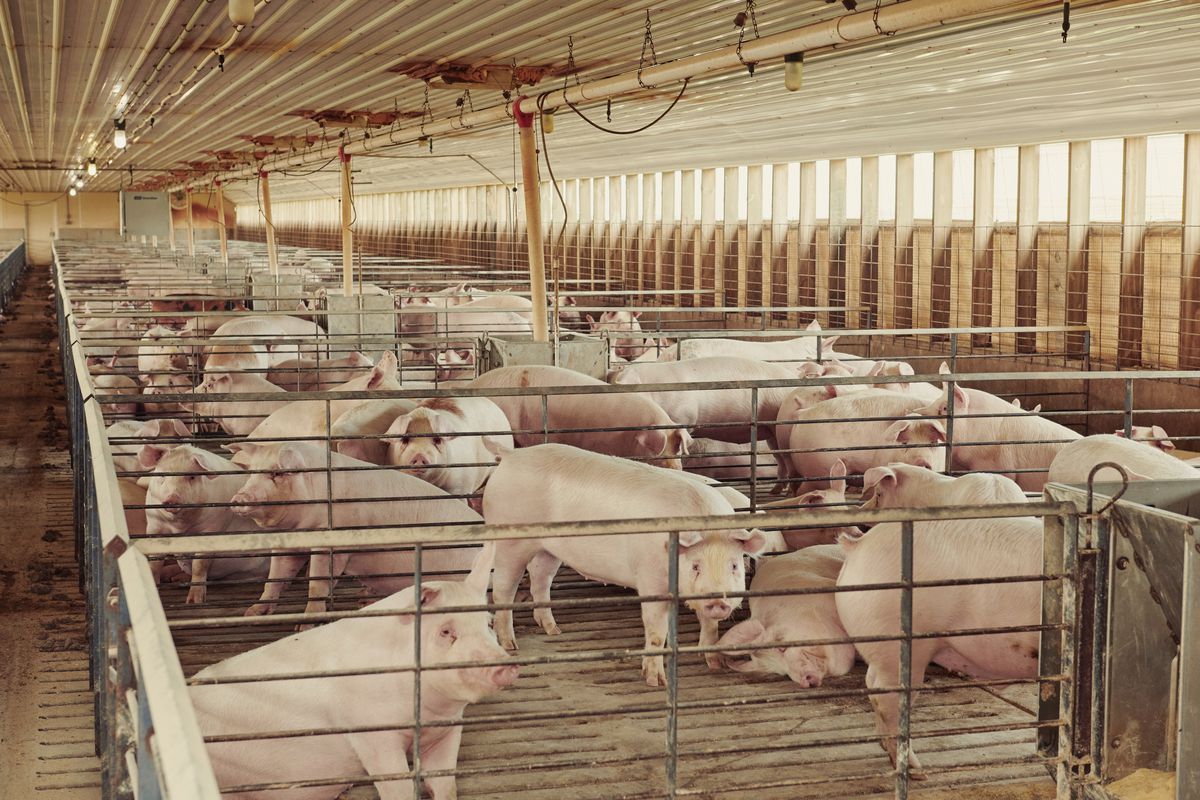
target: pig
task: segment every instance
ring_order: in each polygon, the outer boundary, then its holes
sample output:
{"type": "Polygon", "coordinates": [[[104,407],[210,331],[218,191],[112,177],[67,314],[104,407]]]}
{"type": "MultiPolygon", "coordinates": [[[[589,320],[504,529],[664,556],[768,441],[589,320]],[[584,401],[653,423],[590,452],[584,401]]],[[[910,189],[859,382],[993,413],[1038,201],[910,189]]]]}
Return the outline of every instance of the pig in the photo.
{"type": "Polygon", "coordinates": [[[515,448],[510,425],[503,411],[488,398],[434,398],[423,400],[410,412],[395,419],[387,431],[388,464],[406,468],[407,473],[425,480],[453,495],[467,495],[475,493],[491,474],[498,456],[515,448]]]}
{"type": "Polygon", "coordinates": [[[297,358],[275,363],[266,375],[267,380],[289,391],[328,391],[339,385],[360,377],[374,365],[369,357],[359,352],[354,352],[342,358],[297,358]]]}
{"type": "MultiPolygon", "coordinates": [[[[847,469],[844,461],[837,459],[830,469],[829,487],[825,489],[815,489],[801,494],[794,498],[787,498],[759,505],[763,511],[784,510],[798,508],[810,508],[822,510],[838,510],[846,505],[847,469]]],[[[780,531],[787,550],[798,550],[814,546],[837,543],[842,535],[857,537],[863,533],[858,526],[812,527],[807,526],[780,531]]]]}
{"type": "Polygon", "coordinates": [[[290,315],[238,317],[223,324],[210,337],[210,344],[205,347],[206,355],[230,342],[221,343],[222,337],[246,339],[267,346],[268,358],[271,365],[297,357],[315,356],[319,351],[323,357],[327,355],[326,347],[318,341],[325,336],[325,331],[315,322],[290,315]]]}
{"type": "MultiPolygon", "coordinates": [[[[293,401],[273,412],[250,432],[250,438],[262,440],[281,437],[324,436],[329,434],[329,425],[351,409],[367,401],[363,400],[348,399],[331,401],[317,400],[305,400],[293,401]]],[[[331,392],[385,391],[402,389],[396,378],[398,363],[395,353],[389,352],[383,355],[372,369],[349,381],[331,388],[331,392]]]]}
{"type": "Polygon", "coordinates": [[[824,678],[846,675],[853,666],[856,655],[854,644],[845,643],[809,645],[796,642],[843,638],[847,635],[839,620],[833,590],[845,558],[838,545],[820,545],[759,561],[751,586],[752,591],[776,591],[830,589],[828,593],[750,597],[750,617],[729,629],[716,644],[723,648],[776,645],[769,648],[730,653],[722,650],[725,665],[734,670],[746,672],[766,672],[785,675],[803,688],[820,686],[824,678]]]}
{"type": "MultiPolygon", "coordinates": [[[[953,468],[969,472],[996,472],[1014,478],[1024,491],[1041,493],[1046,481],[1046,471],[1057,454],[1067,443],[1080,439],[1081,434],[1036,414],[1020,410],[1001,398],[976,389],[966,388],[956,384],[953,393],[955,422],[954,427],[953,468]]],[[[916,413],[926,416],[946,417],[948,407],[947,398],[943,397],[917,409],[916,413]]],[[[942,373],[949,369],[943,363],[942,373]]]]}
{"type": "MultiPolygon", "coordinates": [[[[448,610],[485,605],[492,545],[482,549],[465,581],[423,580],[420,589],[410,587],[368,606],[369,612],[403,612],[395,615],[346,618],[281,639],[203,669],[188,690],[202,735],[215,737],[269,730],[298,730],[331,727],[351,732],[207,743],[208,754],[221,787],[250,783],[317,780],[346,775],[386,776],[407,772],[414,743],[414,673],[403,668],[487,662],[484,666],[420,670],[420,723],[461,720],[466,707],[512,684],[520,672],[497,642],[487,612],[448,610]],[[317,681],[299,679],[226,683],[212,682],[235,675],[268,675],[293,672],[298,668],[336,674],[317,681]],[[412,612],[420,600],[419,631],[412,612]]],[[[462,725],[422,727],[419,739],[419,763],[424,771],[453,771],[457,764],[462,725]]],[[[326,800],[343,795],[350,784],[297,787],[265,794],[280,800],[326,800]]],[[[374,787],[380,798],[412,798],[411,779],[374,780],[374,787]]],[[[453,800],[457,795],[454,775],[424,779],[433,800],[453,800]]]]}
{"type": "MultiPolygon", "coordinates": [[[[591,520],[734,514],[733,507],[720,492],[685,474],[554,443],[514,451],[502,458],[483,494],[484,518],[488,524],[563,522],[591,520]]],[[[549,604],[552,579],[562,562],[591,579],[636,589],[642,596],[668,593],[668,534],[629,534],[609,536],[503,540],[497,543],[493,603],[513,603],[518,582],[528,568],[534,602],[549,604]]],[[[744,556],[758,556],[768,543],[759,530],[737,529],[718,532],[681,531],[678,535],[680,595],[745,591],[744,556]]],[[[686,601],[700,620],[700,645],[715,645],[719,621],[729,617],[742,599],[715,598],[686,601]]],[[[661,649],[666,641],[669,605],[658,601],[642,604],[646,648],[661,649]]],[[[649,686],[665,686],[666,678],[662,656],[644,656],[642,675],[649,686]]],[[[516,650],[512,611],[498,611],[495,624],[501,645],[516,650]]],[[[549,606],[534,609],[534,617],[548,635],[560,633],[549,606]]],[[[719,667],[719,655],[710,652],[705,658],[711,668],[719,667]]]]}
{"type": "MultiPolygon", "coordinates": [[[[1131,426],[1132,440],[1144,442],[1167,452],[1174,451],[1176,447],[1169,437],[1166,431],[1161,426],[1131,426]]],[[[1125,434],[1123,429],[1114,431],[1114,435],[1124,438],[1125,434]]]]}
{"type": "MultiPolygon", "coordinates": [[[[1101,462],[1115,462],[1124,467],[1130,480],[1198,479],[1200,475],[1196,468],[1157,447],[1153,443],[1127,439],[1118,435],[1102,434],[1079,439],[1064,446],[1052,460],[1046,478],[1047,482],[1074,484],[1085,484],[1092,469],[1101,462]]],[[[1121,480],[1119,473],[1111,469],[1101,469],[1094,480],[1103,481],[1121,480]]]]}
{"type": "Polygon", "coordinates": [[[429,298],[409,298],[400,309],[400,331],[405,334],[423,336],[436,334],[445,335],[468,334],[474,336],[481,332],[498,333],[531,333],[530,320],[531,301],[527,298],[506,294],[495,294],[474,299],[465,303],[444,307],[429,298]]]}
{"type": "MultiPolygon", "coordinates": [[[[660,354],[659,360],[684,360],[694,358],[717,356],[733,356],[764,361],[807,361],[817,357],[817,337],[798,337],[790,340],[742,340],[726,338],[697,338],[684,340],[660,354]]],[[[838,336],[828,336],[821,339],[821,358],[832,357],[832,347],[838,336]]],[[[820,330],[820,325],[814,321],[806,330],[815,331],[820,330]]]]}
{"type": "Polygon", "coordinates": [[[476,359],[474,351],[469,349],[448,349],[437,353],[434,360],[437,368],[436,373],[437,384],[445,385],[462,385],[477,377],[476,370],[476,359]]]}
{"type": "MultiPolygon", "coordinates": [[[[683,459],[683,466],[686,471],[720,480],[749,480],[751,475],[751,459],[748,445],[724,442],[711,439],[695,438],[690,442],[688,455],[683,459]]],[[[755,469],[757,480],[774,480],[777,475],[777,466],[768,444],[760,440],[757,444],[755,456],[755,469]]]]}
{"type": "Polygon", "coordinates": [[[270,361],[267,347],[261,344],[245,343],[222,343],[214,347],[204,364],[205,374],[217,374],[227,372],[254,372],[260,377],[268,377],[267,372],[270,361]]]}
{"type": "Polygon", "coordinates": [[[250,434],[269,416],[292,403],[286,391],[255,374],[234,372],[207,374],[203,381],[189,391],[197,395],[228,394],[278,394],[279,400],[243,400],[217,401],[197,400],[182,404],[188,410],[217,422],[226,433],[235,436],[244,436],[250,434]]]}
{"type": "Polygon", "coordinates": [[[892,463],[886,466],[871,467],[864,474],[863,508],[905,508],[988,505],[1026,502],[1025,494],[1016,482],[1002,475],[986,473],[973,473],[956,477],[946,476],[921,467],[900,463],[892,463]]]}
{"type": "Polygon", "coordinates": [[[115,423],[106,428],[106,434],[109,440],[113,463],[117,472],[140,473],[144,472],[139,463],[138,456],[146,438],[187,438],[192,436],[192,432],[183,421],[171,418],[146,421],[126,420],[115,423]],[[131,442],[114,440],[137,439],[131,442]]]}
{"type": "MultiPolygon", "coordinates": [[[[638,332],[642,330],[639,320],[642,311],[615,310],[602,312],[598,321],[589,314],[585,315],[592,333],[607,332],[638,332]]],[[[610,337],[611,352],[620,358],[631,361],[645,355],[653,346],[654,338],[636,336],[610,337]],[[647,346],[647,340],[652,344],[647,346]]]]}
{"type": "Polygon", "coordinates": [[[178,343],[178,337],[175,332],[159,324],[150,328],[142,335],[137,358],[139,379],[142,384],[149,384],[156,378],[169,376],[173,373],[186,372],[190,369],[189,359],[183,348],[178,343]]]}
{"type": "MultiPolygon", "coordinates": [[[[680,470],[680,455],[686,455],[690,434],[676,425],[663,409],[651,399],[637,394],[569,394],[548,396],[546,400],[548,433],[543,433],[542,397],[538,395],[491,397],[508,418],[517,445],[522,447],[545,442],[558,442],[612,455],[648,459],[653,464],[680,470]],[[600,428],[645,428],[659,426],[649,430],[582,431],[573,429],[600,428]]],[[[552,366],[527,366],[523,367],[504,367],[489,371],[466,385],[470,388],[494,388],[560,386],[607,386],[604,382],[571,370],[552,366]]]]}
{"type": "Polygon", "coordinates": [[[804,477],[799,492],[826,486],[834,462],[839,459],[845,462],[850,474],[861,474],[868,468],[898,461],[942,471],[945,465],[945,450],[939,445],[947,440],[945,429],[939,421],[919,418],[911,414],[921,401],[903,394],[873,389],[823,401],[794,415],[791,422],[813,421],[808,424],[794,424],[790,434],[789,445],[793,474],[804,477]],[[852,449],[857,445],[873,449],[852,449]]]}
{"type": "Polygon", "coordinates": [[[106,414],[135,416],[138,412],[139,405],[138,401],[105,402],[104,398],[109,395],[139,395],[141,388],[135,380],[124,375],[116,374],[100,374],[92,376],[92,382],[96,397],[100,400],[101,407],[106,414]]]}
{"type": "Polygon", "coordinates": [[[330,435],[335,450],[343,455],[378,465],[388,465],[388,441],[381,439],[396,418],[409,412],[416,408],[416,402],[408,399],[383,399],[366,401],[341,415],[331,426],[330,435]]]}
{"type": "MultiPolygon", "coordinates": [[[[1043,528],[1039,519],[1021,517],[983,520],[955,520],[914,523],[913,560],[920,581],[998,578],[1042,573],[1043,528]]],[[[1041,581],[998,584],[979,584],[919,588],[913,591],[913,632],[917,634],[980,628],[1035,626],[1041,622],[1041,581]]],[[[912,685],[921,685],[930,662],[975,679],[1030,679],[1038,675],[1039,632],[1019,632],[921,638],[912,640],[912,685]]],[[[857,539],[841,538],[846,558],[836,586],[849,587],[900,581],[901,524],[881,523],[857,539]]],[[[901,589],[868,591],[840,592],[835,596],[838,615],[849,638],[899,636],[901,589]]],[[[856,649],[867,664],[866,686],[871,689],[900,685],[899,642],[893,641],[859,642],[856,649]]],[[[882,745],[895,766],[900,702],[897,694],[874,694],[870,696],[882,745]]],[[[920,762],[914,753],[909,760],[910,769],[920,770],[920,762]]]]}
{"type": "MultiPolygon", "coordinates": [[[[170,374],[164,375],[152,376],[151,381],[141,387],[142,398],[148,398],[160,394],[187,394],[192,392],[192,380],[187,374],[170,374]]],[[[149,415],[174,414],[187,410],[179,403],[161,403],[144,399],[141,404],[143,411],[149,415]]]]}
{"type": "MultiPolygon", "coordinates": [[[[221,533],[242,529],[241,522],[227,505],[245,480],[245,473],[231,462],[217,455],[190,445],[182,445],[172,448],[157,444],[145,444],[138,455],[140,466],[151,472],[138,480],[146,491],[146,534],[153,536],[173,536],[221,533]],[[193,507],[201,504],[222,504],[215,507],[193,507]]],[[[192,575],[186,604],[202,604],[206,601],[208,579],[233,578],[266,578],[269,559],[263,555],[231,558],[194,558],[179,563],[192,575]]]]}
{"type": "MultiPolygon", "coordinates": [[[[253,472],[231,500],[234,514],[250,519],[261,529],[280,531],[379,526],[473,524],[482,520],[466,503],[421,480],[394,470],[367,469],[372,465],[337,453],[329,454],[323,444],[304,442],[270,445],[247,441],[226,445],[253,472]],[[306,501],[287,505],[272,505],[278,501],[306,501]],[[330,485],[338,502],[330,503],[330,485]]],[[[380,552],[313,553],[309,563],[308,613],[323,611],[337,578],[343,573],[358,577],[365,587],[376,594],[389,594],[412,584],[413,550],[399,549],[380,552]]],[[[247,617],[271,613],[287,582],[296,575],[307,557],[302,553],[272,556],[268,581],[258,602],[246,610],[247,617]]],[[[428,549],[422,555],[422,573],[431,576],[468,568],[476,548],[428,549]]]]}

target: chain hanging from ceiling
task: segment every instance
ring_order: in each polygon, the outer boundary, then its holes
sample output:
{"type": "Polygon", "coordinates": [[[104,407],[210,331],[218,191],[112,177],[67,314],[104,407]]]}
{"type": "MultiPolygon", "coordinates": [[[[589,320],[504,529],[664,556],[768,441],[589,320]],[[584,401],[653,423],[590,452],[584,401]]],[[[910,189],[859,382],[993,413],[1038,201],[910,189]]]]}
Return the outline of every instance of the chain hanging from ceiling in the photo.
{"type": "Polygon", "coordinates": [[[735,16],[734,23],[739,30],[736,54],[739,60],[747,69],[749,75],[753,76],[755,72],[756,62],[747,62],[743,56],[742,50],[746,32],[746,23],[750,23],[754,39],[760,38],[757,19],[755,0],[746,0],[745,10],[740,12],[735,16]]]}
{"type": "Polygon", "coordinates": [[[654,88],[645,83],[642,78],[643,71],[645,67],[647,50],[649,50],[650,56],[650,62],[652,66],[657,66],[658,64],[652,33],[652,25],[650,12],[648,8],[646,11],[644,35],[641,53],[639,59],[637,74],[637,80],[639,85],[644,89],[649,89],[654,88]]]}

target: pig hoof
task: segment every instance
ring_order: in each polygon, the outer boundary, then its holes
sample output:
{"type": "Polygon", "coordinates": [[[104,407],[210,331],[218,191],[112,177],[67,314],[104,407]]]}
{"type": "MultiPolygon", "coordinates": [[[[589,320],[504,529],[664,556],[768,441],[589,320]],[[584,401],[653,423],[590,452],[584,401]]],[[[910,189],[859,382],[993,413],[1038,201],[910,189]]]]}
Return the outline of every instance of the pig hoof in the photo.
{"type": "Polygon", "coordinates": [[[270,614],[273,609],[271,604],[258,603],[248,608],[244,614],[244,616],[257,616],[270,614]]]}
{"type": "Polygon", "coordinates": [[[515,652],[519,649],[515,640],[516,639],[505,637],[499,637],[499,644],[508,651],[515,652]]]}
{"type": "Polygon", "coordinates": [[[712,670],[721,670],[725,665],[724,660],[720,654],[705,654],[705,661],[708,667],[712,670]]]}
{"type": "Polygon", "coordinates": [[[662,687],[666,686],[666,679],[665,670],[661,659],[647,659],[643,662],[642,673],[647,685],[651,687],[662,687]]]}
{"type": "Polygon", "coordinates": [[[204,604],[206,601],[206,592],[204,588],[191,588],[188,593],[185,604],[204,604]]]}

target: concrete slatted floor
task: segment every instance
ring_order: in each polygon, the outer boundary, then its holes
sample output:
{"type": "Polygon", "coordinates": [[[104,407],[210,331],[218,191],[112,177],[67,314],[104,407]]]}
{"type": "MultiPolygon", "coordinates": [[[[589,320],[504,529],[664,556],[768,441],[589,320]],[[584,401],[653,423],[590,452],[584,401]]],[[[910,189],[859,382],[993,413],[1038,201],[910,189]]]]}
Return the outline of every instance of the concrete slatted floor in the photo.
{"type": "Polygon", "coordinates": [[[79,590],[73,538],[72,490],[53,304],[49,299],[49,269],[42,267],[29,269],[0,329],[0,796],[15,798],[44,797],[56,800],[91,800],[99,797],[99,764],[94,754],[92,698],[88,683],[84,602],[79,590]]]}

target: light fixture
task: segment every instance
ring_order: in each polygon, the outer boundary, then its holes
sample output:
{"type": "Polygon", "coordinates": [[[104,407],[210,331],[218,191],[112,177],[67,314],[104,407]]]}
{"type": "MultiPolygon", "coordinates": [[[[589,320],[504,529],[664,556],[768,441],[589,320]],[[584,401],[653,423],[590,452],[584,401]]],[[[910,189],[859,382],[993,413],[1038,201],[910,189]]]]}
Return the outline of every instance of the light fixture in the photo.
{"type": "Polygon", "coordinates": [[[784,55],[784,80],[785,86],[788,91],[798,91],[802,86],[803,76],[804,52],[798,52],[784,55]]]}
{"type": "Polygon", "coordinates": [[[76,177],[74,184],[75,188],[80,189],[84,188],[84,181],[82,177],[76,177]]]}
{"type": "Polygon", "coordinates": [[[254,11],[254,0],[229,0],[228,7],[229,18],[234,25],[239,26],[249,25],[253,21],[254,11]]]}
{"type": "Polygon", "coordinates": [[[74,197],[77,195],[77,191],[75,187],[73,186],[69,188],[68,192],[69,196],[74,197]]]}
{"type": "Polygon", "coordinates": [[[114,121],[114,129],[113,144],[118,149],[124,149],[128,144],[125,126],[125,122],[122,118],[114,121]]]}
{"type": "Polygon", "coordinates": [[[543,109],[541,116],[541,121],[542,129],[545,134],[550,134],[554,133],[555,127],[555,117],[556,109],[543,109]]]}
{"type": "Polygon", "coordinates": [[[97,173],[97,167],[96,162],[94,157],[89,158],[87,165],[87,174],[90,176],[95,176],[97,173]]]}

